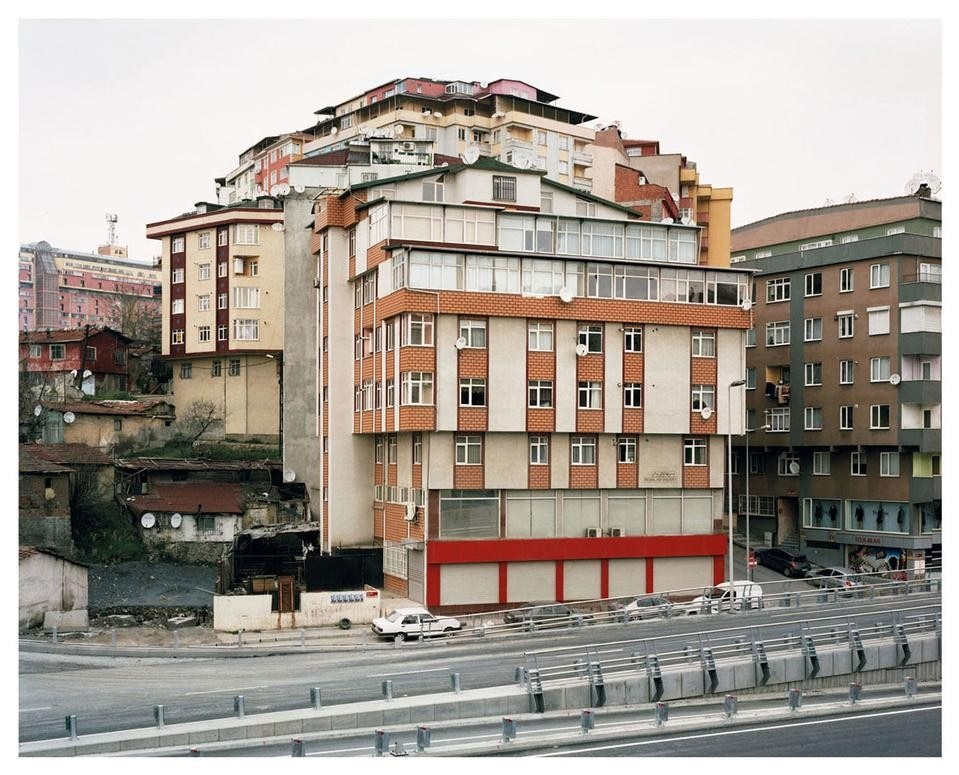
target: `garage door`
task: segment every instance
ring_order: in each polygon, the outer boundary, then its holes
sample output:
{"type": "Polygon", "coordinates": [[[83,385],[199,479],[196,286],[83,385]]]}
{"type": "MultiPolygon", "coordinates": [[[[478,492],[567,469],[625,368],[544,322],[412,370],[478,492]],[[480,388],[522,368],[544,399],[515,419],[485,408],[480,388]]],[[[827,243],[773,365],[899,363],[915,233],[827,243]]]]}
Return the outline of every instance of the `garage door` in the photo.
{"type": "Polygon", "coordinates": [[[646,593],[646,559],[610,559],[608,564],[609,586],[609,597],[640,595],[646,593]]]}
{"type": "Polygon", "coordinates": [[[556,599],[556,588],[555,563],[551,561],[544,562],[519,562],[509,563],[507,567],[507,602],[520,602],[546,600],[551,601],[556,599]]]}
{"type": "Polygon", "coordinates": [[[659,558],[654,560],[653,585],[653,592],[662,592],[674,590],[700,590],[713,585],[713,557],[674,557],[672,558],[659,558]]]}
{"type": "Polygon", "coordinates": [[[601,597],[601,560],[596,560],[564,561],[563,580],[563,588],[564,600],[574,601],[579,600],[594,600],[601,597]]]}
{"type": "Polygon", "coordinates": [[[440,570],[440,605],[449,605],[499,602],[499,576],[497,563],[477,563],[475,564],[463,564],[441,565],[440,570]]]}
{"type": "Polygon", "coordinates": [[[424,560],[424,550],[409,549],[408,554],[408,596],[410,600],[421,603],[425,603],[424,590],[425,558],[424,560]]]}

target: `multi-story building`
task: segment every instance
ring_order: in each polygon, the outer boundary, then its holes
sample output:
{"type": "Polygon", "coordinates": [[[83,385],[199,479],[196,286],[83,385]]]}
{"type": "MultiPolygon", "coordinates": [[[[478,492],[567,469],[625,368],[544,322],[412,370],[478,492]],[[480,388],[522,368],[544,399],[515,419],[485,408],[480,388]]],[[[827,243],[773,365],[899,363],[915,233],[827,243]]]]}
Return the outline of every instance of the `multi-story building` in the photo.
{"type": "Polygon", "coordinates": [[[149,328],[151,320],[158,323],[160,308],[160,273],[155,265],[126,259],[124,249],[114,245],[102,246],[96,255],[55,248],[44,241],[21,245],[19,257],[19,299],[18,324],[21,331],[74,328],[87,325],[106,326],[119,330],[137,328],[141,330],[123,332],[136,338],[149,328]]]}
{"type": "Polygon", "coordinates": [[[223,413],[222,431],[229,437],[276,439],[281,432],[280,411],[284,325],[284,245],[283,212],[270,197],[227,207],[200,202],[193,212],[147,225],[147,236],[162,241],[162,283],[164,303],[162,318],[162,354],[173,366],[171,390],[180,417],[197,401],[212,401],[223,413]]]}
{"type": "Polygon", "coordinates": [[[218,203],[222,205],[232,205],[268,194],[273,191],[273,187],[289,183],[289,165],[302,157],[304,144],[312,139],[312,135],[300,132],[292,132],[280,135],[265,137],[240,154],[237,167],[225,176],[215,179],[218,203]]]}
{"type": "Polygon", "coordinates": [[[36,399],[75,398],[128,391],[128,379],[130,338],[107,327],[96,327],[88,325],[78,329],[21,332],[19,339],[20,370],[22,385],[36,399]]]}
{"type": "Polygon", "coordinates": [[[838,205],[781,214],[733,230],[733,265],[757,268],[754,323],[747,353],[747,429],[753,429],[747,462],[742,438],[736,484],[739,514],[745,513],[748,475],[750,527],[755,541],[797,542],[810,558],[825,565],[917,565],[927,550],[939,549],[941,539],[941,205],[924,190],[910,196],[838,205]]]}
{"type": "MultiPolygon", "coordinates": [[[[724,387],[743,377],[751,270],[705,265],[701,244],[713,229],[677,219],[644,219],[643,213],[530,170],[483,158],[355,184],[342,191],[293,194],[286,198],[286,331],[298,332],[285,343],[284,464],[311,493],[313,518],[322,521],[323,549],[375,543],[383,546],[386,587],[434,606],[494,606],[536,599],[580,599],[709,585],[723,578],[726,539],[721,531],[726,433],[742,433],[742,392],[724,387]]],[[[341,133],[380,115],[407,128],[425,121],[449,122],[459,102],[473,107],[475,123],[514,114],[514,103],[531,108],[533,95],[468,95],[443,89],[447,110],[412,122],[409,101],[438,100],[440,95],[417,95],[412,82],[395,82],[392,95],[376,90],[335,110],[341,133]]],[[[646,192],[636,200],[666,202],[662,191],[646,192]]],[[[579,131],[562,124],[567,139],[579,131]]]]}

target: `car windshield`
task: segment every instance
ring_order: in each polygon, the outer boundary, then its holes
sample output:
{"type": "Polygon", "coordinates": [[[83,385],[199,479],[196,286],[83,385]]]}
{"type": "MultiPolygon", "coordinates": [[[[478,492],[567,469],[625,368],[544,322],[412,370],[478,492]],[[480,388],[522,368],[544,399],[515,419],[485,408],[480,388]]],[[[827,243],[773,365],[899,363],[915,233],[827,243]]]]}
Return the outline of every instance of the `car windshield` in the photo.
{"type": "Polygon", "coordinates": [[[727,594],[728,590],[716,587],[706,590],[704,593],[704,597],[708,599],[719,599],[727,594]]]}
{"type": "Polygon", "coordinates": [[[398,611],[394,611],[386,617],[386,620],[390,622],[396,622],[401,621],[406,614],[402,612],[398,611]]]}

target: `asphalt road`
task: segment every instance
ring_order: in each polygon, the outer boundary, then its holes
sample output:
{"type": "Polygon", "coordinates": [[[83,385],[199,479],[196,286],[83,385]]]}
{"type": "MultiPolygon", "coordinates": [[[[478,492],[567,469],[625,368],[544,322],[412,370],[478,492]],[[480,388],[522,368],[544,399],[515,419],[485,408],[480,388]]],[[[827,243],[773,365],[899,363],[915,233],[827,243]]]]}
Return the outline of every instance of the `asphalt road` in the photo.
{"type": "MultiPolygon", "coordinates": [[[[164,704],[167,724],[233,715],[233,695],[244,694],[247,714],[308,707],[310,686],[321,687],[324,705],[379,699],[382,680],[393,680],[394,697],[450,691],[450,671],[460,672],[463,689],[512,684],[517,666],[527,665],[525,651],[551,649],[553,659],[571,663],[591,643],[603,656],[618,652],[626,654],[651,644],[660,654],[688,646],[695,652],[705,637],[709,643],[747,634],[744,627],[763,632],[767,639],[798,636],[802,622],[828,616],[842,630],[846,616],[861,617],[864,627],[880,622],[892,624],[891,606],[916,606],[940,602],[937,594],[870,601],[849,600],[820,607],[756,611],[745,614],[679,618],[600,626],[589,626],[504,637],[466,637],[423,644],[411,642],[398,647],[378,645],[355,651],[329,651],[238,659],[229,658],[144,660],[56,656],[55,660],[43,654],[20,653],[20,739],[24,741],[64,737],[64,715],[77,713],[81,734],[154,725],[153,704],[164,704]]],[[[549,655],[541,654],[537,661],[547,665],[549,655]]]]}

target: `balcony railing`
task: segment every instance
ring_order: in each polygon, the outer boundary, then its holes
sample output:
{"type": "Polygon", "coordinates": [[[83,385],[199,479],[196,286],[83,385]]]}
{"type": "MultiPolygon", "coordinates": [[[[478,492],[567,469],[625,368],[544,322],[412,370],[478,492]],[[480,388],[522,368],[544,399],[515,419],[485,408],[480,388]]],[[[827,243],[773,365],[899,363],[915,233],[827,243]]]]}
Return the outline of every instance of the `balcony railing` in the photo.
{"type": "Polygon", "coordinates": [[[908,274],[903,275],[900,283],[904,284],[925,283],[940,284],[942,283],[941,273],[923,272],[908,274]]]}

